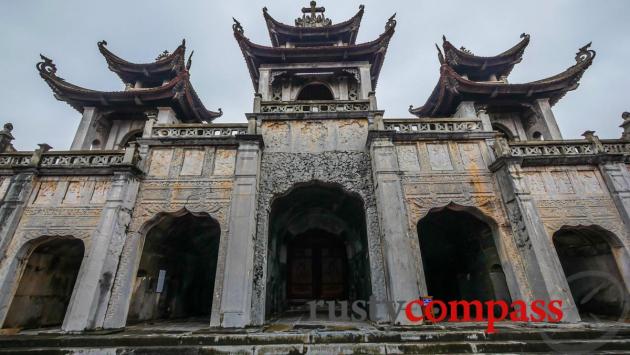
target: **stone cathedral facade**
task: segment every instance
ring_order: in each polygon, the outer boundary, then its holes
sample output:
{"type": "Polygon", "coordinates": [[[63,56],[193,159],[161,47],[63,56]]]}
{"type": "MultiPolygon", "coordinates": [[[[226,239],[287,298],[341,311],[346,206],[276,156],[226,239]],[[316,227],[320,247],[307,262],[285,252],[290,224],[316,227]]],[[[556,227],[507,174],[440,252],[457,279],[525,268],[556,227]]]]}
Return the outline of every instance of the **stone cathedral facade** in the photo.
{"type": "MultiPolygon", "coordinates": [[[[239,328],[264,324],[289,312],[300,312],[307,300],[411,300],[425,295],[444,300],[562,300],[565,322],[622,317],[630,286],[630,114],[624,114],[623,137],[605,140],[588,130],[580,140],[563,140],[551,107],[576,87],[596,56],[589,44],[579,49],[568,69],[556,75],[527,83],[510,83],[508,74],[523,56],[530,39],[525,33],[515,46],[495,56],[481,57],[444,39],[438,50],[440,78],[425,103],[408,111],[416,118],[389,119],[377,104],[377,82],[397,24],[394,16],[386,20],[382,35],[367,43],[356,43],[364,6],[348,21],[333,24],[313,1],[292,26],[278,21],[263,9],[272,45],[252,43],[237,20],[232,27],[255,91],[252,113],[246,113],[247,123],[212,123],[222,112],[208,110],[190,83],[191,58],[187,56],[185,43],[147,63],[132,63],[111,52],[105,40],[97,44],[110,70],[120,77],[125,89],[109,92],[86,89],[65,81],[51,59],[43,56],[36,68],[57,99],[70,105],[83,115],[70,149],[62,152],[42,143],[35,151],[15,151],[10,123],[0,133],[0,289],[0,323],[3,328],[59,327],[68,331],[123,328],[128,324],[165,319],[200,318],[214,327],[239,328]],[[593,296],[592,289],[606,280],[593,296]]],[[[375,320],[398,323],[380,308],[375,320]]]]}

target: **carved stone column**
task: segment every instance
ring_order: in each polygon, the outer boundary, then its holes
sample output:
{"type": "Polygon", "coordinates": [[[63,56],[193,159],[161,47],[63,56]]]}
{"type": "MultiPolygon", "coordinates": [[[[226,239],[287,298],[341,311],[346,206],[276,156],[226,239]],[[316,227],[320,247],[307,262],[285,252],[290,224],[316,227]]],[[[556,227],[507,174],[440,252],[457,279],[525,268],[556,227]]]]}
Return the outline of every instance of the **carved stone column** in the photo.
{"type": "Polygon", "coordinates": [[[101,115],[98,109],[94,107],[84,107],[83,111],[83,115],[81,121],[77,130],[71,146],[71,150],[89,150],[96,133],[96,128],[97,122],[101,115]]]}
{"type": "Polygon", "coordinates": [[[12,177],[4,197],[0,202],[0,265],[5,257],[5,252],[16,230],[23,211],[27,204],[28,200],[33,188],[35,176],[43,154],[53,147],[45,144],[39,144],[39,148],[34,151],[27,169],[21,171],[12,177]]]}
{"type": "MultiPolygon", "coordinates": [[[[545,229],[540,215],[523,176],[520,163],[508,160],[496,162],[492,167],[495,173],[512,228],[514,237],[516,241],[531,292],[532,299],[524,301],[528,304],[534,300],[543,300],[547,303],[551,300],[563,300],[562,308],[564,313],[563,322],[578,322],[580,318],[561,265],[552,242],[545,229]]],[[[502,149],[497,149],[499,156],[503,153],[502,149]]]]}
{"type": "Polygon", "coordinates": [[[546,132],[542,132],[543,136],[546,140],[562,140],[562,136],[548,99],[538,99],[533,102],[533,105],[536,113],[540,115],[539,119],[541,120],[546,132]]]}
{"type": "Polygon", "coordinates": [[[213,310],[211,318],[211,325],[225,327],[243,327],[251,324],[251,313],[253,278],[254,244],[256,229],[256,208],[261,149],[258,141],[241,141],[237,152],[235,176],[230,206],[229,225],[229,235],[221,242],[227,242],[227,250],[224,281],[219,312],[213,310]]]}
{"type": "MultiPolygon", "coordinates": [[[[370,144],[373,172],[374,176],[375,192],[380,227],[383,238],[388,292],[391,301],[403,301],[416,299],[420,296],[416,263],[421,264],[421,260],[416,260],[411,252],[410,234],[407,220],[407,214],[401,180],[399,175],[400,171],[395,147],[390,138],[375,138],[370,144]]],[[[398,319],[393,321],[407,323],[406,318],[402,312],[398,319]]]]}
{"type": "Polygon", "coordinates": [[[131,214],[139,187],[139,183],[134,173],[130,171],[115,172],[98,225],[92,236],[90,250],[77,278],[75,292],[70,301],[62,329],[69,331],[77,331],[102,327],[116,271],[126,236],[126,231],[131,219],[131,214]]]}
{"type": "Polygon", "coordinates": [[[21,172],[11,177],[8,189],[4,199],[0,201],[0,264],[4,261],[6,249],[10,242],[16,230],[23,211],[26,206],[34,184],[35,171],[29,171],[21,172]]]}

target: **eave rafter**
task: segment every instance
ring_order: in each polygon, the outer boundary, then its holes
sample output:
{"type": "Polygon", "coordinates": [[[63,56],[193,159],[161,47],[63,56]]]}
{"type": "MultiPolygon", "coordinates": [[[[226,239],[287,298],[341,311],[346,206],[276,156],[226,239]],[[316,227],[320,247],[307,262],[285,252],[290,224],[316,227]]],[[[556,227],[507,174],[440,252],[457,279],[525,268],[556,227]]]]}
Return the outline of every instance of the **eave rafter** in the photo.
{"type": "Polygon", "coordinates": [[[273,18],[268,12],[266,7],[263,8],[263,13],[267,26],[272,45],[276,47],[284,45],[287,41],[287,39],[300,40],[307,38],[315,39],[320,38],[328,39],[333,38],[338,38],[343,40],[349,44],[355,44],[361,22],[364,12],[364,6],[360,4],[359,11],[352,17],[346,21],[339,23],[321,27],[301,27],[285,24],[273,18]]]}
{"type": "Polygon", "coordinates": [[[42,61],[37,63],[36,67],[40,75],[52,90],[54,95],[58,100],[66,102],[78,111],[83,113],[83,108],[89,106],[120,110],[142,110],[162,105],[171,107],[182,115],[181,120],[188,122],[210,121],[222,115],[221,109],[217,112],[207,110],[199,98],[192,86],[188,69],[184,68],[177,76],[164,85],[156,87],[136,89],[123,91],[101,91],[88,89],[69,83],[57,75],[57,69],[52,60],[40,54],[42,61]]]}
{"type": "Polygon", "coordinates": [[[451,115],[456,109],[459,102],[468,100],[488,104],[498,104],[509,102],[526,102],[540,98],[548,98],[552,106],[557,102],[569,91],[576,89],[582,76],[592,63],[596,55],[594,50],[589,49],[590,43],[579,49],[575,57],[576,63],[561,73],[544,79],[520,84],[511,84],[500,82],[477,82],[466,79],[456,72],[448,63],[444,62],[444,58],[441,53],[439,54],[442,64],[440,68],[440,78],[437,84],[425,105],[415,108],[410,107],[409,112],[419,117],[434,117],[451,115]]]}
{"type": "Polygon", "coordinates": [[[124,83],[134,84],[136,80],[145,80],[147,79],[155,81],[169,80],[174,77],[185,68],[185,53],[186,49],[185,40],[171,53],[165,51],[157,57],[154,62],[146,63],[133,63],[123,59],[112,52],[107,47],[107,43],[104,39],[103,41],[98,42],[98,48],[108,64],[109,69],[117,74],[124,83]]]}
{"type": "Polygon", "coordinates": [[[530,36],[524,33],[520,35],[521,41],[511,48],[497,55],[487,57],[474,55],[471,51],[462,47],[458,50],[444,35],[442,47],[444,51],[445,62],[461,75],[472,73],[472,74],[485,72],[494,74],[498,77],[507,77],[510,73],[515,65],[521,62],[524,52],[530,41],[530,36]]]}

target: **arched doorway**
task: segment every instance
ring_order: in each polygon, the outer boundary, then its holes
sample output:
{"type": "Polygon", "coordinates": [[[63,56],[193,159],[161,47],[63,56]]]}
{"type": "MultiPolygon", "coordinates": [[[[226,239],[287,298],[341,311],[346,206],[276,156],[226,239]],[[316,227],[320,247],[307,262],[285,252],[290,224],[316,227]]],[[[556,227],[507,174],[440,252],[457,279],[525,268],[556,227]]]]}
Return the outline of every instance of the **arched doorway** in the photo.
{"type": "Polygon", "coordinates": [[[604,229],[594,226],[587,227],[564,227],[553,234],[553,242],[571,291],[574,300],[583,321],[605,319],[617,320],[625,314],[630,308],[630,297],[619,267],[619,263],[628,262],[625,251],[614,235],[604,229]]]}
{"type": "Polygon", "coordinates": [[[214,219],[204,214],[198,215],[187,213],[181,216],[165,215],[148,232],[145,239],[140,262],[136,276],[127,321],[129,323],[160,319],[209,318],[211,309],[220,238],[220,226],[214,219]]]}
{"type": "Polygon", "coordinates": [[[267,317],[280,314],[286,311],[306,312],[305,303],[314,300],[367,300],[371,294],[371,287],[364,206],[362,199],[358,196],[347,192],[338,186],[321,183],[313,183],[293,188],[289,193],[274,200],[270,215],[268,261],[268,274],[266,292],[266,311],[267,317]]]}
{"type": "Polygon", "coordinates": [[[44,237],[42,241],[34,243],[34,247],[27,258],[17,289],[4,322],[3,328],[36,328],[62,325],[71,297],[84,254],[84,245],[82,241],[71,237],[57,238],[44,237]]]}
{"type": "Polygon", "coordinates": [[[325,84],[319,83],[312,83],[307,85],[302,88],[297,96],[296,100],[334,100],[334,96],[331,90],[325,84]]]}
{"type": "Polygon", "coordinates": [[[446,303],[450,301],[473,301],[504,300],[509,304],[511,299],[505,275],[497,248],[494,239],[494,231],[490,225],[468,211],[448,206],[430,212],[418,222],[417,229],[424,271],[427,285],[428,295],[446,303]]]}

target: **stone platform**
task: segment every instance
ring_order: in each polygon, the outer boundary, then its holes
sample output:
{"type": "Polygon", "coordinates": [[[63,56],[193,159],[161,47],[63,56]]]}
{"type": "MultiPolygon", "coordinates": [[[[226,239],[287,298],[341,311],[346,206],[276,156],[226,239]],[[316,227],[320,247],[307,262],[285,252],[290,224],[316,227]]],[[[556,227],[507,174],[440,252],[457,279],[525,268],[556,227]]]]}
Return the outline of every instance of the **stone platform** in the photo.
{"type": "Polygon", "coordinates": [[[235,330],[211,329],[204,323],[195,321],[181,322],[164,322],[134,325],[119,331],[103,331],[75,334],[63,333],[56,329],[23,331],[16,334],[0,336],[0,354],[230,354],[425,354],[448,353],[539,353],[630,354],[630,324],[614,323],[546,324],[531,324],[499,323],[495,334],[484,334],[485,324],[477,323],[452,323],[406,327],[384,326],[352,322],[309,322],[298,319],[282,319],[264,327],[235,330]]]}

